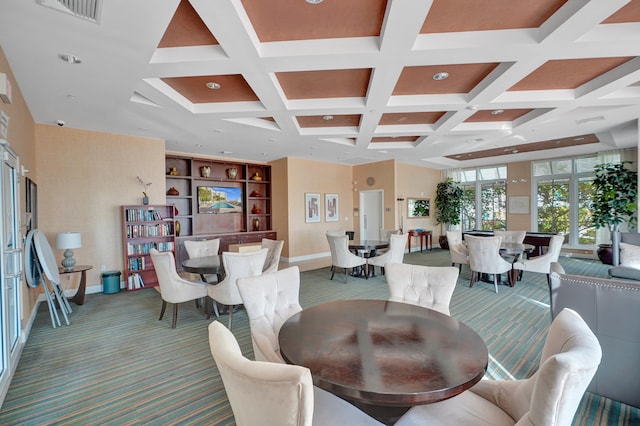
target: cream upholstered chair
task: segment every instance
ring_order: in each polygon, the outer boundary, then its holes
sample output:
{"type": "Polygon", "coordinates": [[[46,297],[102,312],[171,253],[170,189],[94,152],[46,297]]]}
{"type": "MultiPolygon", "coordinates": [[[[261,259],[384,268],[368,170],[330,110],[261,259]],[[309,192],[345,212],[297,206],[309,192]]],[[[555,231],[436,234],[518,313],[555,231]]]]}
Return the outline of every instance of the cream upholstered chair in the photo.
{"type": "Polygon", "coordinates": [[[482,380],[469,390],[453,398],[432,404],[417,406],[410,409],[395,425],[403,426],[433,424],[470,425],[533,425],[556,426],[570,425],[583,395],[598,367],[602,354],[599,342],[582,318],[573,310],[566,309],[551,323],[542,353],[539,369],[529,379],[515,380],[482,380]]]}
{"type": "Polygon", "coordinates": [[[252,426],[268,424],[272,425],[319,426],[347,425],[351,426],[368,425],[382,426],[382,424],[342,399],[313,385],[310,370],[303,366],[250,360],[244,357],[234,335],[217,320],[208,325],[210,350],[221,376],[228,399],[238,426],[252,426]]]}
{"type": "Polygon", "coordinates": [[[548,283],[550,283],[550,268],[552,262],[557,262],[561,251],[564,240],[564,235],[553,235],[550,240],[547,252],[540,256],[533,257],[529,259],[523,259],[514,263],[512,268],[522,271],[527,271],[546,274],[548,283]]]}
{"type": "Polygon", "coordinates": [[[159,290],[162,300],[162,306],[159,321],[163,318],[167,303],[173,303],[173,317],[172,328],[176,328],[178,312],[178,304],[183,302],[196,300],[196,306],[198,300],[207,296],[207,284],[200,282],[194,282],[186,280],[179,276],[176,269],[174,257],[172,251],[163,252],[159,252],[155,249],[151,249],[150,252],[151,257],[159,283],[159,290]]]}
{"type": "Polygon", "coordinates": [[[450,316],[449,306],[456,284],[459,273],[458,269],[454,267],[439,267],[415,265],[396,263],[389,263],[385,264],[386,272],[386,279],[390,295],[389,300],[392,301],[412,304],[435,310],[450,316]]]}
{"type": "Polygon", "coordinates": [[[231,330],[232,322],[233,306],[242,304],[243,302],[237,287],[237,278],[261,275],[267,254],[268,250],[267,248],[256,251],[239,253],[229,252],[223,252],[222,257],[225,274],[225,278],[218,285],[209,285],[207,288],[208,295],[216,302],[229,306],[229,327],[231,330]]]}
{"type": "Polygon", "coordinates": [[[325,233],[328,235],[337,236],[341,236],[346,235],[346,230],[344,229],[339,229],[337,230],[330,230],[325,233]]]}
{"type": "Polygon", "coordinates": [[[499,252],[501,241],[501,237],[496,236],[492,237],[484,237],[467,235],[465,238],[469,252],[469,263],[472,274],[469,287],[473,287],[473,284],[481,273],[489,274],[493,274],[494,280],[494,287],[496,294],[498,291],[498,280],[500,274],[508,272],[512,270],[512,264],[502,258],[499,252]]]}
{"type": "Polygon", "coordinates": [[[263,269],[263,273],[268,272],[274,272],[278,270],[280,258],[284,243],[284,240],[274,240],[263,238],[261,242],[261,247],[269,249],[267,255],[263,269]]]}
{"type": "MultiPolygon", "coordinates": [[[[497,230],[493,230],[494,236],[498,236],[502,238],[502,243],[523,243],[524,239],[526,236],[526,231],[515,231],[497,230]]],[[[516,259],[514,255],[505,255],[504,259],[508,260],[512,265],[516,259]]]]}
{"type": "Polygon", "coordinates": [[[498,236],[502,238],[502,242],[517,243],[523,243],[526,236],[526,231],[515,231],[497,230],[493,230],[494,236],[498,236]]]}
{"type": "Polygon", "coordinates": [[[254,356],[257,361],[284,362],[279,352],[278,335],[282,324],[293,315],[302,310],[299,301],[300,273],[298,267],[294,266],[282,270],[253,277],[238,278],[237,285],[246,311],[249,319],[254,356]]]}
{"type": "Polygon", "coordinates": [[[358,267],[366,268],[367,260],[366,258],[355,255],[348,250],[348,235],[334,236],[327,234],[327,238],[332,256],[332,265],[331,269],[332,273],[330,279],[332,280],[335,274],[336,268],[343,268],[345,276],[345,284],[347,281],[347,275],[348,269],[358,267]]]}
{"type": "MultiPolygon", "coordinates": [[[[190,259],[194,258],[218,255],[219,254],[220,240],[218,237],[217,239],[201,240],[187,240],[184,242],[184,246],[190,259]]],[[[217,282],[218,278],[216,274],[205,274],[203,277],[208,283],[217,282]]]]}
{"type": "Polygon", "coordinates": [[[448,231],[446,232],[452,266],[459,265],[459,270],[461,273],[462,265],[465,264],[469,264],[469,253],[468,248],[464,245],[462,236],[462,232],[459,230],[452,231],[448,231]]]}
{"type": "MultiPolygon", "coordinates": [[[[367,259],[368,268],[371,268],[375,273],[375,266],[380,266],[383,276],[385,273],[384,265],[389,262],[398,263],[403,263],[404,253],[405,247],[407,243],[407,238],[403,235],[398,235],[390,234],[389,249],[384,253],[367,259]]],[[[366,272],[369,273],[373,271],[369,270],[366,272]]]]}

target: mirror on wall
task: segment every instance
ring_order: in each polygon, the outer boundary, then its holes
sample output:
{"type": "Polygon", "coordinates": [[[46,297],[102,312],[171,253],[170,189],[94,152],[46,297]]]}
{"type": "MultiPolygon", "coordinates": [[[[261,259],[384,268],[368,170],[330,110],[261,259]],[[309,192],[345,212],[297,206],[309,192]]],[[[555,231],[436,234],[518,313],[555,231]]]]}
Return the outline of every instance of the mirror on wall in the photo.
{"type": "Polygon", "coordinates": [[[430,216],[430,199],[424,198],[408,198],[408,208],[407,210],[409,218],[428,217],[430,216]]]}

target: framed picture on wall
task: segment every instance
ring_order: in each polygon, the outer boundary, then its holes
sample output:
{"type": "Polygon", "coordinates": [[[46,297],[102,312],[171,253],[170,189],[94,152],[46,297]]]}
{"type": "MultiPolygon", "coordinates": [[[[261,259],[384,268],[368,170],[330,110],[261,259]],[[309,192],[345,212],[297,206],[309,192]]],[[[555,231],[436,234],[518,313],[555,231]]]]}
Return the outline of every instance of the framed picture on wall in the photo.
{"type": "Polygon", "coordinates": [[[339,198],[338,194],[325,194],[325,221],[330,222],[339,221],[339,198]]]}
{"type": "Polygon", "coordinates": [[[320,222],[320,215],[321,203],[320,194],[316,193],[305,193],[305,222],[309,223],[320,222]]]}

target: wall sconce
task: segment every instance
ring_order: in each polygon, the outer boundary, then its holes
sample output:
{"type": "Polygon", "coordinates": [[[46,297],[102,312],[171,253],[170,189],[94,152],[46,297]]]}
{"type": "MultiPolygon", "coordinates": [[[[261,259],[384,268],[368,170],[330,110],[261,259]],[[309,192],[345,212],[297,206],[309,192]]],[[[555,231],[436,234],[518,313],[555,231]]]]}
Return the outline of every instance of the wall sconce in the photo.
{"type": "Polygon", "coordinates": [[[71,249],[77,248],[81,248],[82,244],[81,233],[77,232],[65,232],[63,233],[58,233],[56,236],[56,249],[64,249],[64,259],[60,262],[67,272],[68,271],[72,270],[77,261],[73,257],[73,252],[71,249]]]}
{"type": "Polygon", "coordinates": [[[24,176],[28,173],[31,171],[27,169],[22,165],[21,166],[21,175],[24,176]]]}

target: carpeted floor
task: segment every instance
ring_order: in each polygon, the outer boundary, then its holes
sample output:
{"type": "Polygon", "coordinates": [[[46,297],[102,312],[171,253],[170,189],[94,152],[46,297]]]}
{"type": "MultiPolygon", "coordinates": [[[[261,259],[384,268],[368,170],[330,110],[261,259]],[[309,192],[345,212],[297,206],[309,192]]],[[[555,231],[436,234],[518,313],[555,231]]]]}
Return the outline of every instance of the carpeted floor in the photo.
{"type": "MultiPolygon", "coordinates": [[[[171,317],[170,311],[161,322],[157,320],[161,302],[157,291],[143,290],[109,295],[90,294],[83,306],[73,306],[71,325],[52,329],[46,304],[41,305],[16,373],[0,412],[1,425],[169,425],[233,425],[233,417],[223,386],[210,354],[207,339],[207,319],[190,303],[181,304],[177,329],[170,329],[171,317]]],[[[486,342],[490,352],[490,363],[487,378],[526,378],[535,371],[550,319],[546,279],[544,275],[528,273],[514,288],[501,286],[497,295],[492,284],[480,283],[469,289],[470,270],[464,266],[450,306],[451,314],[477,331],[486,342]]],[[[301,306],[306,307],[333,300],[373,298],[386,300],[388,293],[383,275],[368,280],[353,278],[345,285],[343,276],[338,274],[331,282],[328,267],[301,273],[301,306]]],[[[640,424],[640,410],[588,393],[584,396],[573,425],[623,425],[640,424]]],[[[597,261],[568,258],[560,258],[566,272],[605,277],[607,268],[597,261]]],[[[431,252],[405,254],[405,263],[449,266],[448,251],[435,249],[431,252]]],[[[246,356],[253,357],[246,313],[241,310],[234,315],[233,330],[246,356]]],[[[219,319],[226,325],[227,319],[225,315],[219,319]]]]}

